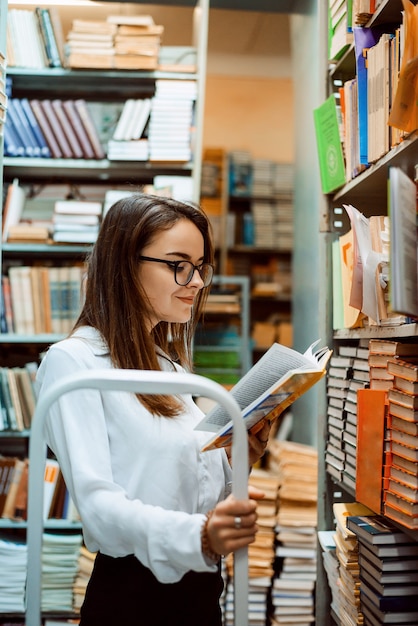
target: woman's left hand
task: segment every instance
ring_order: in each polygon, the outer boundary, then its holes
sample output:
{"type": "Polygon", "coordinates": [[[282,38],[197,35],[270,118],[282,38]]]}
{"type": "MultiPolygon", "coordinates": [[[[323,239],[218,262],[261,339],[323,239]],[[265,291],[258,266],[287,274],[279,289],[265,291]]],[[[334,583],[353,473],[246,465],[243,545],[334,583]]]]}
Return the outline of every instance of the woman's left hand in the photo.
{"type": "Polygon", "coordinates": [[[271,427],[271,423],[269,420],[265,420],[261,429],[255,434],[253,434],[250,431],[248,435],[249,445],[249,460],[250,466],[254,465],[263,455],[266,449],[270,433],[271,427]]]}

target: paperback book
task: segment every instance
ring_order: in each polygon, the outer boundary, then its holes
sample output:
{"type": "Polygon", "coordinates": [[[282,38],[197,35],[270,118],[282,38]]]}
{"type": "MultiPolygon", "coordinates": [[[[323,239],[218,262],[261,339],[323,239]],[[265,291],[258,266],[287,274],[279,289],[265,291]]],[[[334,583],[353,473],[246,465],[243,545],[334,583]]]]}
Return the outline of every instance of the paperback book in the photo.
{"type": "MultiPolygon", "coordinates": [[[[326,366],[333,352],[326,347],[314,351],[319,341],[312,344],[304,354],[275,342],[263,356],[232,389],[231,393],[242,409],[242,415],[248,431],[254,434],[260,430],[265,420],[274,421],[281,413],[325,375],[326,366]]],[[[215,433],[206,443],[203,448],[204,451],[229,445],[232,439],[233,424],[225,408],[216,405],[195,428],[199,430],[215,433]]]]}

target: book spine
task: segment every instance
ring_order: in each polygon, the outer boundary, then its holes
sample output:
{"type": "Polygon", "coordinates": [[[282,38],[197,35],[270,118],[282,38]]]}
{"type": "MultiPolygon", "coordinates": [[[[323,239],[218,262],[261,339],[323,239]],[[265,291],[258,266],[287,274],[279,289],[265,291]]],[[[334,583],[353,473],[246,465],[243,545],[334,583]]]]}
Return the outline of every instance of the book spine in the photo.
{"type": "Polygon", "coordinates": [[[95,155],[94,151],[80,117],[75,106],[74,101],[70,100],[65,100],[63,103],[63,108],[78,139],[83,152],[83,157],[86,159],[94,159],[95,155]]]}
{"type": "Polygon", "coordinates": [[[14,106],[12,99],[9,100],[7,119],[6,122],[6,126],[10,126],[9,127],[14,135],[14,139],[18,147],[16,156],[34,156],[33,150],[33,146],[28,142],[28,138],[25,136],[24,131],[20,123],[16,112],[14,106]]]}
{"type": "Polygon", "coordinates": [[[40,104],[44,112],[50,123],[53,132],[64,157],[65,158],[71,158],[73,155],[70,145],[66,137],[63,129],[52,105],[51,100],[47,99],[43,99],[45,100],[40,100],[40,104]]]}
{"type": "Polygon", "coordinates": [[[50,15],[48,8],[41,8],[37,7],[35,10],[39,22],[41,34],[43,39],[47,56],[49,62],[49,66],[57,68],[62,67],[61,60],[50,15]]]}
{"type": "Polygon", "coordinates": [[[105,159],[105,154],[100,142],[97,131],[88,109],[86,101],[82,99],[76,99],[74,103],[86,132],[89,138],[94,151],[95,157],[98,159],[105,159]]]}
{"type": "Polygon", "coordinates": [[[55,158],[62,158],[63,154],[51,128],[48,120],[41,106],[41,101],[36,99],[31,99],[30,102],[31,107],[36,118],[47,142],[52,155],[55,158]]]}
{"type": "Polygon", "coordinates": [[[46,158],[51,156],[51,152],[44,136],[27,98],[22,98],[20,101],[23,110],[31,126],[34,135],[41,150],[41,156],[46,157],[46,158]]]}
{"type": "Polygon", "coordinates": [[[51,104],[54,110],[72,151],[72,156],[76,158],[83,158],[83,151],[68,118],[65,113],[63,106],[63,101],[59,99],[53,99],[51,104]]]}
{"type": "MultiPolygon", "coordinates": [[[[9,108],[11,105],[15,112],[19,122],[19,128],[23,137],[24,137],[27,146],[30,146],[32,154],[32,156],[37,157],[41,156],[41,147],[38,143],[37,139],[32,130],[32,128],[26,115],[22,107],[21,101],[16,98],[11,98],[9,101],[9,108]]],[[[28,147],[26,148],[26,151],[29,157],[28,147]]]]}

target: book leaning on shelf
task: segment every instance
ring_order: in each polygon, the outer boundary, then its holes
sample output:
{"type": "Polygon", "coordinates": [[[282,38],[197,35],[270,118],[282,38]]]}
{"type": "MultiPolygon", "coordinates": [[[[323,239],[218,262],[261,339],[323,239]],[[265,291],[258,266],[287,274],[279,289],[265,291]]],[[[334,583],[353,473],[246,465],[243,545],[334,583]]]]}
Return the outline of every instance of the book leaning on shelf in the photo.
{"type": "MultiPolygon", "coordinates": [[[[265,420],[273,421],[277,419],[281,413],[325,375],[327,364],[333,352],[326,347],[313,351],[319,342],[319,339],[309,347],[304,354],[275,342],[262,357],[243,377],[231,390],[232,395],[242,409],[242,414],[247,430],[254,434],[260,430],[265,420]]],[[[229,445],[232,439],[232,423],[227,412],[219,406],[215,406],[196,427],[195,429],[214,433],[201,450],[204,451],[229,445]]]]}

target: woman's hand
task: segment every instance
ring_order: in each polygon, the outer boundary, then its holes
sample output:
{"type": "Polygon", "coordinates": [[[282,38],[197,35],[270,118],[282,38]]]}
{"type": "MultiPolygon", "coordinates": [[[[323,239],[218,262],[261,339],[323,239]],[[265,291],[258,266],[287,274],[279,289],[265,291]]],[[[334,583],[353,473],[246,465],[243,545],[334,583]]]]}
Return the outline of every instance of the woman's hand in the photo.
{"type": "Polygon", "coordinates": [[[249,490],[249,499],[238,500],[232,495],[223,501],[217,504],[207,524],[207,534],[210,546],[212,551],[220,555],[225,555],[247,546],[254,541],[258,527],[256,523],[257,517],[256,509],[257,501],[264,497],[264,493],[250,485],[249,490]]]}
{"type": "Polygon", "coordinates": [[[263,455],[266,449],[270,433],[271,427],[271,422],[268,420],[264,420],[262,424],[262,428],[255,433],[251,433],[251,430],[248,434],[249,446],[249,460],[250,466],[254,465],[263,455]]]}
{"type": "MultiPolygon", "coordinates": [[[[268,420],[264,420],[261,424],[261,429],[258,423],[257,425],[261,430],[252,433],[251,430],[248,434],[249,452],[249,461],[250,467],[256,463],[261,458],[265,452],[267,445],[271,428],[271,422],[268,420]]],[[[231,464],[232,452],[232,446],[225,447],[228,458],[231,464]]]]}

